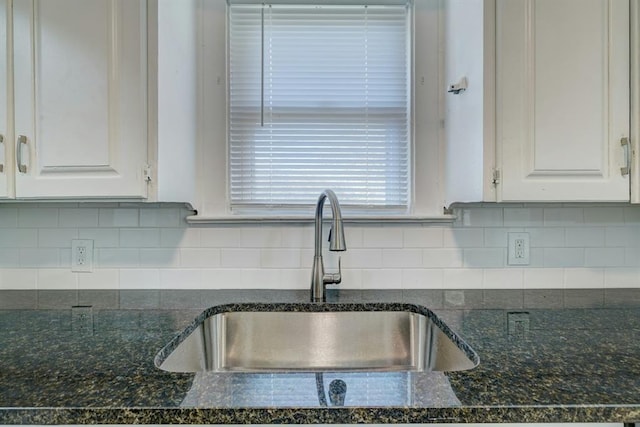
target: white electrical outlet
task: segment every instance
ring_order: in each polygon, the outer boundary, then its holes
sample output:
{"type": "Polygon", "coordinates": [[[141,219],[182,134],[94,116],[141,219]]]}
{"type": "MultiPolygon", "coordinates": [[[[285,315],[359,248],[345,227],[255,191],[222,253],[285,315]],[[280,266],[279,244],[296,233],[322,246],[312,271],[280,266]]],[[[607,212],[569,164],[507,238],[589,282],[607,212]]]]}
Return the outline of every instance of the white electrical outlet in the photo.
{"type": "Polygon", "coordinates": [[[530,254],[529,233],[519,232],[517,233],[513,232],[508,234],[508,257],[507,261],[508,265],[530,265],[530,254]]]}
{"type": "Polygon", "coordinates": [[[71,267],[71,272],[91,272],[93,269],[93,240],[87,240],[73,239],[71,243],[72,244],[71,267]]]}

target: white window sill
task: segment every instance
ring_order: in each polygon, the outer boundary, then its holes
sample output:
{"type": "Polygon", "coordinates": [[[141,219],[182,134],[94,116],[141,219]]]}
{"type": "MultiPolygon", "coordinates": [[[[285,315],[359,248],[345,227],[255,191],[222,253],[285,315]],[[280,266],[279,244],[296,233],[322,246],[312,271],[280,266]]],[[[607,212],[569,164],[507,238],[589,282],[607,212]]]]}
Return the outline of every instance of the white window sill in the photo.
{"type": "MultiPolygon", "coordinates": [[[[220,225],[267,224],[310,224],[314,222],[314,215],[300,215],[258,216],[239,215],[229,216],[215,216],[193,215],[186,217],[186,221],[190,224],[216,224],[220,225]]],[[[414,216],[404,215],[402,216],[343,216],[343,222],[347,224],[412,224],[435,223],[451,223],[456,219],[456,215],[420,216],[414,216]]]]}

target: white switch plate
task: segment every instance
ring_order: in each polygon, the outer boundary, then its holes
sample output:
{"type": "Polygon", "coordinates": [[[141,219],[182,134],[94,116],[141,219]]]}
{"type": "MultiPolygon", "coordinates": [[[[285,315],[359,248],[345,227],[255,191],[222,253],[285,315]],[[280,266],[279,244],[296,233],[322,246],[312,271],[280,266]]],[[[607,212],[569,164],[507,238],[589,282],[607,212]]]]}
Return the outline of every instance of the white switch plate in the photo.
{"type": "Polygon", "coordinates": [[[530,265],[530,246],[529,233],[521,232],[512,232],[508,234],[508,257],[507,261],[508,265],[530,265]]]}
{"type": "Polygon", "coordinates": [[[71,254],[71,272],[91,272],[93,269],[93,240],[74,239],[70,242],[72,247],[71,254]]]}

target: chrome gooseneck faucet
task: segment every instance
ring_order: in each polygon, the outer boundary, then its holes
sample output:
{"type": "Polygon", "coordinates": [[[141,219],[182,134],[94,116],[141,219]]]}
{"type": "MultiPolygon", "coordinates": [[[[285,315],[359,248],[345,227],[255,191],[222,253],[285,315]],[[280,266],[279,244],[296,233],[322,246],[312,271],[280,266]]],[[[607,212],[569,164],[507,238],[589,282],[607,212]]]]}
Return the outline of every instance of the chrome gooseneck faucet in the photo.
{"type": "Polygon", "coordinates": [[[311,285],[311,302],[321,302],[326,300],[325,291],[325,284],[337,284],[341,282],[341,261],[338,262],[338,272],[331,274],[325,274],[322,255],[322,223],[323,209],[325,201],[328,197],[330,203],[333,219],[329,237],[330,246],[329,251],[346,251],[346,245],[340,207],[338,200],[335,194],[332,190],[327,189],[320,195],[316,206],[315,217],[315,248],[312,272],[311,285]]]}

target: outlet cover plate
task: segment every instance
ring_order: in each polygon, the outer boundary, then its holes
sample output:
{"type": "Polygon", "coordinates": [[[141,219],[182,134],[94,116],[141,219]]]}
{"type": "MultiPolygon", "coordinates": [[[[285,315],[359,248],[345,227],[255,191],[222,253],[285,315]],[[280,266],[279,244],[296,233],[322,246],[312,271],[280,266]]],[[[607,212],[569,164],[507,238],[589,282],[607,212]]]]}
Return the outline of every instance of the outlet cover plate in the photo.
{"type": "Polygon", "coordinates": [[[71,250],[71,272],[91,272],[93,269],[93,247],[94,243],[93,240],[85,239],[73,239],[71,242],[72,249],[71,250]]]}
{"type": "Polygon", "coordinates": [[[529,233],[523,232],[510,232],[508,235],[508,257],[507,261],[508,265],[530,265],[530,242],[529,233]]]}

